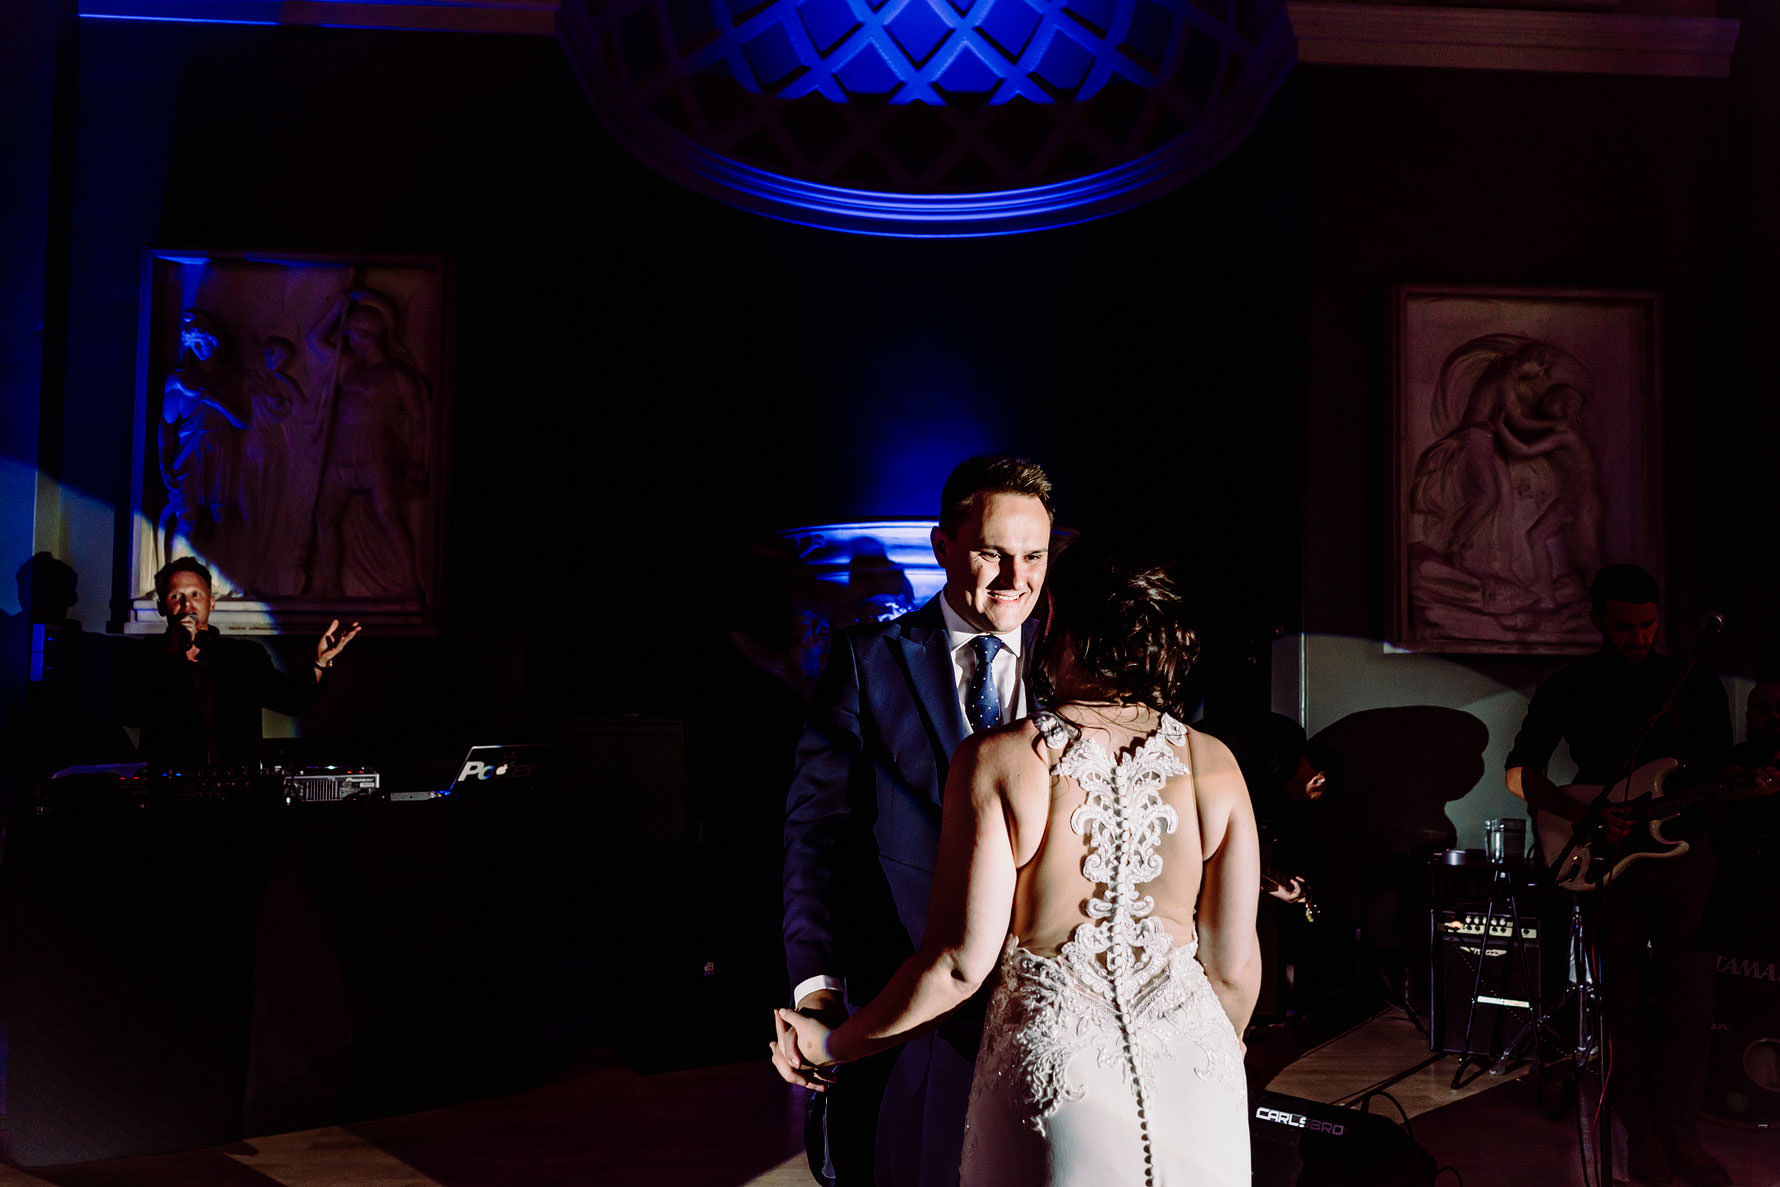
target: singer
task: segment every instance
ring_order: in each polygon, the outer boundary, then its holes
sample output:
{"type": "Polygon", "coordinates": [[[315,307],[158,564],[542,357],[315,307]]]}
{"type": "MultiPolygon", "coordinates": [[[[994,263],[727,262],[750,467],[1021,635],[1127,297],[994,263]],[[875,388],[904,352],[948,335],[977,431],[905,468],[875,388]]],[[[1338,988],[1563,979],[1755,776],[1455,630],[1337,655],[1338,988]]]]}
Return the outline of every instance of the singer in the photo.
{"type": "MultiPolygon", "coordinates": [[[[1681,857],[1636,862],[1591,900],[1605,1021],[1614,1056],[1608,1094],[1628,1133],[1628,1166],[1631,1182],[1656,1187],[1681,1181],[1696,1187],[1724,1187],[1732,1180],[1700,1142],[1695,1127],[1704,1094],[1714,970],[1713,956],[1694,949],[1714,871],[1714,856],[1703,839],[1681,857]]],[[[1535,694],[1506,762],[1506,785],[1533,809],[1576,822],[1584,817],[1585,802],[1570,798],[1551,781],[1545,770],[1560,740],[1568,741],[1578,784],[1608,785],[1652,758],[1673,757],[1700,773],[1715,770],[1727,757],[1731,736],[1727,696],[1715,674],[1654,650],[1659,618],[1657,583],[1648,572],[1631,564],[1602,568],[1591,584],[1592,620],[1603,636],[1600,651],[1553,675],[1535,694]]],[[[1609,808],[1598,843],[1618,844],[1631,825],[1625,809],[1609,808]]]]}
{"type": "Polygon", "coordinates": [[[152,770],[188,770],[209,766],[247,767],[259,765],[262,707],[296,716],[314,705],[338,656],[362,628],[356,622],[343,634],[337,619],[316,643],[311,670],[294,678],[277,671],[264,647],[251,640],[223,636],[208,624],[214,604],[212,574],[206,565],[190,556],[172,560],[155,577],[158,610],[168,623],[164,635],[122,648],[115,668],[112,701],[114,715],[122,725],[140,727],[139,755],[152,770]]]}

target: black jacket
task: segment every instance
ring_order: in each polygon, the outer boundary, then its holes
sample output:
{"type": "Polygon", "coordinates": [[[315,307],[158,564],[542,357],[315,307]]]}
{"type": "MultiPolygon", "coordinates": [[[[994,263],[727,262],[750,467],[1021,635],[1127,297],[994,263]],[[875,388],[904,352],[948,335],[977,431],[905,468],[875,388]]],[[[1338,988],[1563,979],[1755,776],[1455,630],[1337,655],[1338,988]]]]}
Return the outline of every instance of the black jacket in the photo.
{"type": "Polygon", "coordinates": [[[147,639],[120,649],[113,694],[115,712],[122,724],[141,727],[140,755],[151,769],[179,770],[208,765],[245,766],[259,763],[262,707],[295,716],[315,704],[322,686],[307,672],[293,679],[277,671],[264,647],[255,641],[225,636],[209,628],[201,634],[198,662],[187,661],[182,651],[169,650],[168,635],[147,639]]]}

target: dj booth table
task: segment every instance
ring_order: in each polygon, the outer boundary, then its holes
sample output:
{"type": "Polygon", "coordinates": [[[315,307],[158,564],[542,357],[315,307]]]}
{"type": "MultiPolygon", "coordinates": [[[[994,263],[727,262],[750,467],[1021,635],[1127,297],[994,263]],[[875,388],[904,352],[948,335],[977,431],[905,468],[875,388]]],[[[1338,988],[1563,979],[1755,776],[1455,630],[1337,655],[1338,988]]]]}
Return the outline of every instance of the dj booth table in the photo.
{"type": "Polygon", "coordinates": [[[585,1045],[596,1024],[600,926],[620,890],[593,882],[594,800],[538,790],[529,796],[471,801],[296,803],[168,802],[118,811],[60,812],[14,819],[0,872],[0,1008],[11,1032],[9,1089],[10,1155],[20,1165],[41,1166],[223,1143],[243,1136],[330,1124],[515,1090],[585,1045]]]}

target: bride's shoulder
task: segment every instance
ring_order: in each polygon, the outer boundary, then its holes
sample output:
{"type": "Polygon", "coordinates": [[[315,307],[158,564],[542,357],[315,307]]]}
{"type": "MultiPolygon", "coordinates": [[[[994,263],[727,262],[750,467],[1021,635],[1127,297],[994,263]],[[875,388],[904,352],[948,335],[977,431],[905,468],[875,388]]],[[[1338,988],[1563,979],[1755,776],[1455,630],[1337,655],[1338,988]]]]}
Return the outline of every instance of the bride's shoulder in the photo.
{"type": "Polygon", "coordinates": [[[1211,734],[1186,726],[1187,743],[1193,755],[1195,774],[1210,775],[1239,770],[1237,761],[1231,749],[1222,741],[1211,734]]]}
{"type": "Polygon", "coordinates": [[[981,750],[985,757],[991,757],[1000,762],[1017,765],[1043,759],[1043,751],[1054,735],[1056,718],[1042,712],[1019,720],[981,735],[981,750]]]}
{"type": "Polygon", "coordinates": [[[1045,737],[1045,727],[1038,717],[1024,718],[1003,726],[968,736],[954,758],[954,764],[964,763],[981,768],[1017,768],[1041,759],[1045,737]]]}
{"type": "Polygon", "coordinates": [[[1248,792],[1236,757],[1227,745],[1210,734],[1189,729],[1187,741],[1190,754],[1189,766],[1192,773],[1196,796],[1203,811],[1215,812],[1248,803],[1248,792]]]}

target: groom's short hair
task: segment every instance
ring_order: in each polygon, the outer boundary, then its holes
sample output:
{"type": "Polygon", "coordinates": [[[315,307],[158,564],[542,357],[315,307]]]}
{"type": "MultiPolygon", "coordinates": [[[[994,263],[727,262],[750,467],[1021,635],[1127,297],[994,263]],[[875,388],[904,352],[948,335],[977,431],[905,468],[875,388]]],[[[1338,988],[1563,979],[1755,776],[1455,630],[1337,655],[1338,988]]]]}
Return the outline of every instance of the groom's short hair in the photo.
{"type": "Polygon", "coordinates": [[[958,464],[947,478],[941,492],[939,527],[948,536],[955,536],[978,495],[1004,493],[1037,497],[1050,517],[1054,518],[1051,481],[1041,465],[1036,462],[1012,456],[983,454],[970,457],[958,464]]]}

